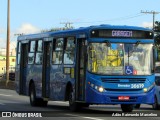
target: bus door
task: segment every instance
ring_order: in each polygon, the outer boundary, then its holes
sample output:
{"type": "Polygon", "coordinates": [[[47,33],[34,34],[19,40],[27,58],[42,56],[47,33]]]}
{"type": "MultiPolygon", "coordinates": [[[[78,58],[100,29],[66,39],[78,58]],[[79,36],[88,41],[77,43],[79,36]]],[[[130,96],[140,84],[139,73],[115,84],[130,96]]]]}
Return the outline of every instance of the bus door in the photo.
{"type": "Polygon", "coordinates": [[[50,58],[51,46],[51,42],[49,41],[46,42],[45,40],[44,45],[43,59],[43,63],[42,78],[42,96],[45,98],[49,98],[50,92],[50,58]]]}
{"type": "Polygon", "coordinates": [[[28,54],[28,43],[24,43],[26,44],[22,43],[21,46],[21,51],[20,66],[20,81],[19,83],[20,85],[19,84],[20,88],[19,87],[20,91],[19,94],[26,94],[26,84],[27,72],[27,68],[28,54]]]}
{"type": "Polygon", "coordinates": [[[85,89],[86,73],[86,52],[87,48],[86,50],[86,44],[85,46],[86,39],[83,38],[82,40],[82,38],[80,39],[81,38],[77,39],[77,49],[76,64],[76,100],[79,101],[84,101],[85,99],[85,89]]]}

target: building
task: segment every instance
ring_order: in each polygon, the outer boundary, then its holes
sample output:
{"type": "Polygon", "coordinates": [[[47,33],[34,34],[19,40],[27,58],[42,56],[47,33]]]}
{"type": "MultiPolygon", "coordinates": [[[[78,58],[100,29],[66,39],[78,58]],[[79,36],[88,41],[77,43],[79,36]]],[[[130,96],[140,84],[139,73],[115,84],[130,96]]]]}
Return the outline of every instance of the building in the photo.
{"type": "MultiPolygon", "coordinates": [[[[0,49],[0,76],[4,76],[2,75],[6,73],[6,49],[0,49]]],[[[16,63],[16,54],[15,50],[12,50],[10,53],[9,61],[10,65],[9,64],[10,72],[14,72],[16,63]]]]}

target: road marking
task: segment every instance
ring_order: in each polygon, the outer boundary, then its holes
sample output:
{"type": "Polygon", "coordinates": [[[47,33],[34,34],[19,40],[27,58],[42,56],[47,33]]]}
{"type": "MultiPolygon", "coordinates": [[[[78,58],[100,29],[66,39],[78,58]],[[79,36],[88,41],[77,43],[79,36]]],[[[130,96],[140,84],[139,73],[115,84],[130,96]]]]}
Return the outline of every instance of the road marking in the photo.
{"type": "Polygon", "coordinates": [[[12,96],[12,95],[0,94],[0,96],[12,96]]]}
{"type": "Polygon", "coordinates": [[[83,118],[95,120],[104,120],[102,119],[90,117],[83,117],[83,118]]]}
{"type": "Polygon", "coordinates": [[[88,117],[82,116],[71,114],[65,114],[67,115],[75,117],[79,117],[87,119],[96,120],[103,120],[105,119],[101,119],[96,117],[97,118],[92,117],[88,117]]]}

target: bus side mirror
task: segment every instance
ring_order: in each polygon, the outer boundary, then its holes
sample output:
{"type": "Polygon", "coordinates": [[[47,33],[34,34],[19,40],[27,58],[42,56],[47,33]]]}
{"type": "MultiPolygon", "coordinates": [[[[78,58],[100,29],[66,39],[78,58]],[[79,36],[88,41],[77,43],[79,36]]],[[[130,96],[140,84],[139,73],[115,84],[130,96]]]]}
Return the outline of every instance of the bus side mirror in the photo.
{"type": "Polygon", "coordinates": [[[155,82],[156,85],[159,86],[160,86],[160,78],[157,78],[155,82]]]}

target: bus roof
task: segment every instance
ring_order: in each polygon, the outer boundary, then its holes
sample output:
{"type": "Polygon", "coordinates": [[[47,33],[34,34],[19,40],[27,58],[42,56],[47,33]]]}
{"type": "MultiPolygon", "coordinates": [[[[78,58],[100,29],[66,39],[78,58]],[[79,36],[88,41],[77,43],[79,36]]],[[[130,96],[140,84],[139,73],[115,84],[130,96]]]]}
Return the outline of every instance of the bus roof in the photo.
{"type": "Polygon", "coordinates": [[[122,29],[127,30],[136,30],[147,31],[151,31],[151,29],[140,27],[134,26],[130,26],[122,25],[124,26],[120,25],[122,26],[118,25],[108,25],[104,24],[102,25],[92,26],[86,27],[82,27],[75,29],[65,30],[57,31],[45,32],[34,34],[22,35],[18,37],[18,40],[22,40],[35,39],[44,38],[51,37],[55,36],[64,35],[64,36],[69,34],[73,35],[72,34],[76,35],[75,34],[83,33],[87,33],[92,30],[95,29],[117,29],[124,30],[122,29]]]}

